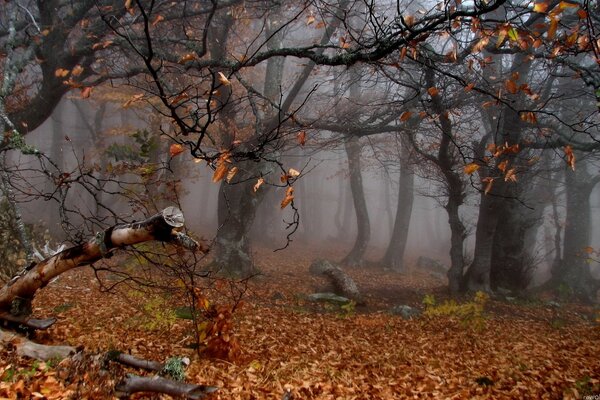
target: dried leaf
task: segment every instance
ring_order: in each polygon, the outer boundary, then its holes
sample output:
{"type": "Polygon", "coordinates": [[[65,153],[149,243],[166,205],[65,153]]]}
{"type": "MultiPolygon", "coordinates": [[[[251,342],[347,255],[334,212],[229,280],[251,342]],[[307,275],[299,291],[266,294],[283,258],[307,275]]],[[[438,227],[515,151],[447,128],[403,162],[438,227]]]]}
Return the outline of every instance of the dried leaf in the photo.
{"type": "Polygon", "coordinates": [[[181,144],[177,143],[172,143],[169,149],[170,156],[173,157],[174,157],[184,152],[184,148],[181,144]]]}
{"type": "Polygon", "coordinates": [[[260,179],[259,177],[256,183],[253,187],[253,191],[256,192],[257,192],[260,187],[264,184],[264,178],[261,177],[260,179]]]}
{"type": "Polygon", "coordinates": [[[493,185],[494,179],[496,178],[487,177],[483,179],[482,178],[482,182],[487,184],[486,185],[484,190],[484,194],[487,195],[490,191],[493,185]]]}
{"type": "Polygon", "coordinates": [[[164,20],[164,17],[161,15],[157,15],[153,22],[152,23],[153,28],[155,26],[159,23],[164,20]]]}
{"type": "Polygon", "coordinates": [[[84,68],[80,65],[76,65],[72,70],[71,72],[72,76],[77,76],[81,75],[81,74],[84,70],[84,68]]]}
{"type": "Polygon", "coordinates": [[[408,120],[409,120],[412,115],[412,112],[408,111],[406,111],[402,113],[400,117],[400,121],[404,122],[408,120]]]}
{"type": "Polygon", "coordinates": [[[228,171],[226,179],[226,180],[229,184],[231,181],[237,173],[238,172],[238,168],[239,167],[235,166],[228,171]]]}
{"type": "Polygon", "coordinates": [[[431,87],[427,89],[427,91],[431,97],[434,97],[438,95],[439,93],[438,89],[434,87],[431,87]]]}
{"type": "Polygon", "coordinates": [[[55,70],[55,77],[65,77],[69,75],[70,71],[62,68],[59,68],[55,70]]]}
{"type": "Polygon", "coordinates": [[[192,61],[196,59],[196,55],[193,53],[186,53],[179,59],[178,63],[180,64],[184,64],[187,62],[192,61]]]}
{"type": "Polygon", "coordinates": [[[470,175],[477,171],[479,168],[480,170],[480,165],[479,165],[475,163],[470,163],[464,166],[464,173],[468,175],[470,175]]]}
{"type": "Polygon", "coordinates": [[[506,173],[504,179],[505,181],[509,181],[516,182],[516,172],[515,168],[510,168],[506,173]]]}
{"type": "Polygon", "coordinates": [[[217,162],[217,167],[214,172],[212,180],[215,184],[216,183],[220,181],[226,176],[228,171],[228,167],[226,163],[224,162],[217,162]]]}
{"type": "Polygon", "coordinates": [[[576,158],[573,151],[572,147],[569,145],[565,145],[564,150],[565,154],[567,163],[572,170],[575,171],[575,164],[576,158]]]}
{"type": "Polygon", "coordinates": [[[503,160],[505,161],[500,162],[500,164],[498,164],[497,168],[504,173],[506,171],[508,164],[508,160],[503,160]]]}
{"type": "Polygon", "coordinates": [[[307,26],[313,24],[315,21],[315,17],[311,15],[309,15],[307,19],[306,24],[307,26]]]}
{"type": "Polygon", "coordinates": [[[286,191],[286,195],[284,199],[282,200],[281,205],[281,209],[283,209],[293,201],[294,197],[293,192],[294,194],[294,188],[291,186],[289,186],[286,191]]]}
{"type": "Polygon", "coordinates": [[[304,131],[299,131],[297,135],[297,139],[298,143],[302,146],[304,146],[306,142],[306,132],[304,131]]]}
{"type": "Polygon", "coordinates": [[[89,86],[81,89],[81,98],[85,99],[90,97],[91,93],[93,89],[93,87],[89,86]]]}
{"type": "Polygon", "coordinates": [[[288,171],[288,176],[292,178],[297,178],[300,174],[300,172],[292,168],[291,167],[288,171]]]}
{"type": "Polygon", "coordinates": [[[227,86],[231,85],[231,83],[227,77],[221,72],[218,72],[217,75],[219,81],[222,85],[227,86]]]}
{"type": "Polygon", "coordinates": [[[547,11],[548,7],[548,3],[546,2],[538,2],[534,4],[533,11],[537,13],[544,13],[547,11]]]}
{"type": "Polygon", "coordinates": [[[508,92],[512,94],[516,94],[518,90],[517,84],[512,80],[511,81],[510,79],[505,81],[505,86],[508,92]]]}

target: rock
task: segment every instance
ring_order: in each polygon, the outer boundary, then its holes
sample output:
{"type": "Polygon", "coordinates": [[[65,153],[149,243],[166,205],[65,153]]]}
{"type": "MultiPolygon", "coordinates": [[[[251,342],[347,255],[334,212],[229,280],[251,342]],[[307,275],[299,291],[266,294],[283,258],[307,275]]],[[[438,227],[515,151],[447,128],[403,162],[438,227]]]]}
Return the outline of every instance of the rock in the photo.
{"type": "Polygon", "coordinates": [[[364,304],[364,301],[356,284],[352,278],[347,273],[334,263],[326,260],[318,259],[313,262],[309,268],[309,272],[314,275],[322,275],[327,277],[332,285],[335,292],[335,294],[354,300],[358,304],[364,304]]]}
{"type": "Polygon", "coordinates": [[[351,300],[345,297],[339,296],[333,293],[325,292],[327,293],[314,293],[307,296],[307,300],[314,302],[323,302],[340,305],[350,304],[351,300]]]}
{"type": "Polygon", "coordinates": [[[404,319],[406,320],[418,317],[421,313],[422,312],[418,309],[414,308],[407,305],[398,305],[393,307],[390,311],[391,313],[395,315],[399,315],[404,319]]]}
{"type": "Polygon", "coordinates": [[[549,301],[545,304],[548,306],[554,308],[560,308],[561,306],[558,302],[554,301],[549,301]]]}

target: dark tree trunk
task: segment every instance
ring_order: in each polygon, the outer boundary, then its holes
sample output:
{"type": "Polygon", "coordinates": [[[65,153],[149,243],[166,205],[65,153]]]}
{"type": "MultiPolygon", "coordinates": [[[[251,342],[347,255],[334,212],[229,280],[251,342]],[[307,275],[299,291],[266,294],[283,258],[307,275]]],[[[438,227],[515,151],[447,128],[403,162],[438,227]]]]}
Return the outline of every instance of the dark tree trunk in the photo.
{"type": "MultiPolygon", "coordinates": [[[[389,267],[399,272],[404,271],[404,255],[406,247],[412,212],[414,196],[414,174],[412,165],[408,154],[404,154],[405,158],[401,163],[401,168],[399,180],[399,188],[398,201],[393,231],[390,242],[381,263],[384,267],[389,267]]],[[[403,146],[404,153],[408,153],[406,146],[403,146]]]]}
{"type": "Polygon", "coordinates": [[[600,176],[590,177],[583,163],[578,163],[576,171],[566,171],[566,222],[564,234],[563,257],[560,270],[554,272],[553,278],[557,283],[566,285],[577,298],[587,301],[595,300],[596,292],[600,286],[600,282],[592,277],[589,265],[587,261],[589,257],[588,250],[591,243],[591,217],[590,196],[593,189],[600,180],[600,176]]]}
{"type": "Polygon", "coordinates": [[[361,148],[358,137],[350,137],[345,140],[345,148],[349,164],[350,184],[354,206],[357,222],[357,236],[354,245],[350,251],[340,263],[347,266],[362,266],[364,260],[363,259],[365,253],[370,239],[370,223],[362,180],[360,157],[361,157],[361,148]]]}

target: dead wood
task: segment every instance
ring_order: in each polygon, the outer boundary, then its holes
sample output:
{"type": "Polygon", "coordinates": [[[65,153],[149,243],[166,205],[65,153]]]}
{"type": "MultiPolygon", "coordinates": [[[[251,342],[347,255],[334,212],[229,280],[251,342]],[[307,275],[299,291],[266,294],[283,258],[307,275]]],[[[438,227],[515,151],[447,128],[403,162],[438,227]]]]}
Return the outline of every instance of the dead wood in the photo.
{"type": "Polygon", "coordinates": [[[55,277],[73,268],[90,264],[110,255],[112,250],[139,243],[154,240],[173,243],[194,250],[200,247],[198,243],[184,234],[173,230],[182,227],[184,223],[183,215],[180,210],[174,207],[168,207],[161,212],[143,221],[129,224],[115,226],[99,233],[93,238],[86,242],[66,249],[49,258],[31,266],[15,277],[0,290],[0,310],[16,315],[29,314],[31,309],[30,304],[37,290],[44,287],[55,277]]]}
{"type": "Polygon", "coordinates": [[[112,351],[108,353],[108,358],[113,361],[129,366],[136,368],[149,370],[154,371],[160,371],[164,368],[164,363],[159,362],[150,360],[142,359],[135,356],[117,351],[112,351]]]}
{"type": "Polygon", "coordinates": [[[71,346],[49,345],[44,345],[32,342],[20,335],[2,330],[0,330],[0,342],[13,345],[16,349],[18,355],[44,361],[52,359],[63,359],[77,352],[76,348],[71,346]]]}
{"type": "Polygon", "coordinates": [[[157,376],[153,377],[143,377],[131,374],[128,374],[115,388],[116,392],[121,396],[128,396],[132,394],[141,392],[160,393],[167,394],[173,396],[181,396],[190,399],[201,399],[219,389],[213,386],[190,384],[176,381],[157,376]]]}

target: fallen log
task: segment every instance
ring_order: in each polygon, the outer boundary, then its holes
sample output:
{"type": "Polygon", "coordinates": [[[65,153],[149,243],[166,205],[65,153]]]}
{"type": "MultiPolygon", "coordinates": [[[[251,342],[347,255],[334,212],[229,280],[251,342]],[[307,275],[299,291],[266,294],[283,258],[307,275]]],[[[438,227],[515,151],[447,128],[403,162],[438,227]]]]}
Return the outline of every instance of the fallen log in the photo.
{"type": "Polygon", "coordinates": [[[26,316],[21,315],[17,316],[7,312],[0,312],[0,319],[10,322],[19,326],[37,330],[43,330],[47,329],[51,326],[56,322],[56,318],[39,319],[33,318],[26,316]]]}
{"type": "Polygon", "coordinates": [[[86,242],[66,249],[36,264],[33,264],[14,278],[0,289],[0,311],[9,312],[13,315],[27,315],[31,313],[31,302],[37,290],[47,285],[52,279],[69,270],[81,266],[88,265],[110,255],[113,250],[127,246],[152,240],[170,242],[192,250],[199,248],[199,244],[184,234],[173,230],[183,226],[184,220],[182,212],[174,207],[167,207],[161,212],[149,218],[144,221],[121,225],[117,225],[99,233],[93,238],[86,242]]]}
{"type": "Polygon", "coordinates": [[[108,351],[107,358],[112,361],[136,368],[149,370],[152,371],[161,371],[164,367],[165,364],[157,361],[148,360],[139,358],[135,356],[117,351],[108,351]]]}
{"type": "Polygon", "coordinates": [[[53,359],[63,359],[76,353],[77,349],[71,346],[49,345],[44,345],[32,342],[20,335],[2,330],[0,330],[0,341],[6,344],[10,343],[14,346],[18,355],[44,361],[47,361],[53,359]]]}
{"type": "Polygon", "coordinates": [[[364,304],[364,301],[356,284],[350,276],[338,266],[326,260],[319,259],[314,261],[309,268],[309,272],[314,275],[323,275],[328,278],[334,289],[335,294],[341,296],[354,300],[358,304],[364,304]]]}
{"type": "Polygon", "coordinates": [[[118,396],[127,396],[140,392],[161,393],[173,396],[180,396],[194,400],[203,398],[209,394],[218,390],[218,387],[214,386],[191,384],[176,381],[157,376],[151,377],[143,377],[131,374],[128,374],[124,379],[115,386],[115,390],[118,396]]]}

